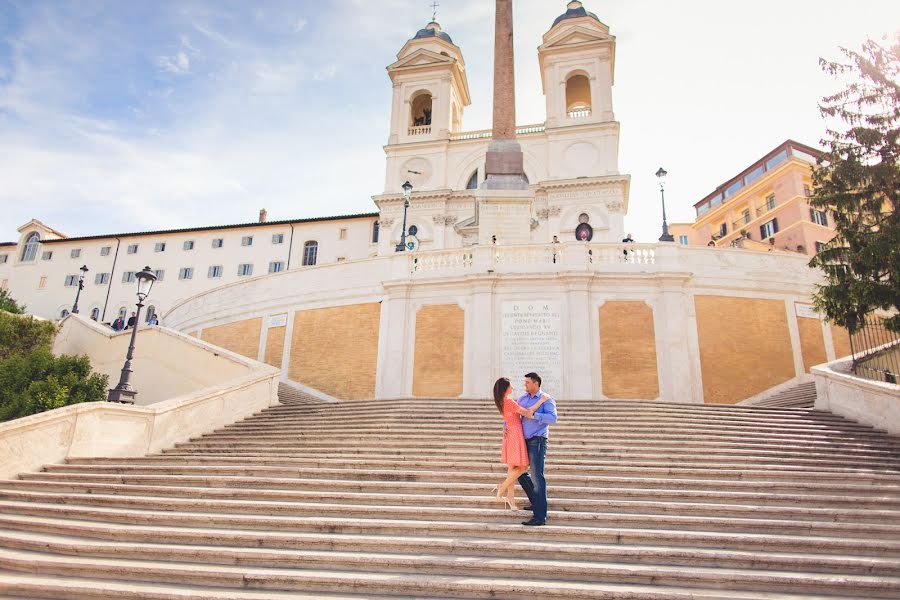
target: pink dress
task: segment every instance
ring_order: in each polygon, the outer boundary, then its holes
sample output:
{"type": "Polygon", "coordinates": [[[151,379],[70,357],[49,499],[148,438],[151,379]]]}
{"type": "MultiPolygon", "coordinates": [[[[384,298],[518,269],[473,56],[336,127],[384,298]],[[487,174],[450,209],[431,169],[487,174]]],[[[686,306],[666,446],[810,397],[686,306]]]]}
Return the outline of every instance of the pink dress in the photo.
{"type": "Polygon", "coordinates": [[[505,399],[504,404],[503,417],[505,424],[501,455],[501,463],[511,466],[528,466],[529,462],[527,448],[525,443],[521,416],[516,411],[517,405],[513,400],[505,399]]]}

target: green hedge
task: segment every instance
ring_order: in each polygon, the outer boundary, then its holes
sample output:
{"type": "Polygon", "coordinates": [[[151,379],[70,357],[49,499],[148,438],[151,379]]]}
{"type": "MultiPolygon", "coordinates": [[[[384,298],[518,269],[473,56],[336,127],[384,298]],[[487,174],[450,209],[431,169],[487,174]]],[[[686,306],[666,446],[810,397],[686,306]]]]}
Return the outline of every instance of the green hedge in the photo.
{"type": "Polygon", "coordinates": [[[57,328],[52,323],[0,312],[0,421],[5,421],[81,402],[100,401],[105,400],[108,384],[108,376],[93,373],[88,356],[54,356],[50,349],[57,328]]]}

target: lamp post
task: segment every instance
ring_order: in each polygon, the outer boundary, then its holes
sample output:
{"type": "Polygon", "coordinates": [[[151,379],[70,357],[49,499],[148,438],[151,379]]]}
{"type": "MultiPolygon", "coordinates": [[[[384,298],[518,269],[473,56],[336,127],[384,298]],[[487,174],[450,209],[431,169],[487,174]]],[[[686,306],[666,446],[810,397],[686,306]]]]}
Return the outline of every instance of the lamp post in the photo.
{"type": "Polygon", "coordinates": [[[406,233],[407,211],[410,205],[409,198],[413,187],[408,180],[402,186],[404,198],[404,211],[402,229],[400,243],[395,247],[395,251],[399,252],[407,250],[406,245],[406,233]]]}
{"type": "Polygon", "coordinates": [[[78,288],[73,306],[71,312],[73,314],[78,314],[79,310],[78,305],[80,294],[85,284],[83,283],[85,275],[89,270],[87,266],[83,265],[80,269],[81,273],[78,282],[78,288]]]}
{"type": "Polygon", "coordinates": [[[668,173],[661,167],[655,174],[659,179],[662,203],[662,213],[663,219],[662,230],[662,234],[659,238],[659,241],[664,242],[674,242],[674,237],[669,233],[666,216],[664,192],[665,179],[668,173]]]}
{"type": "Polygon", "coordinates": [[[109,390],[108,401],[126,404],[134,404],[134,398],[137,392],[130,384],[130,377],[132,373],[131,363],[133,359],[135,340],[140,318],[141,310],[144,301],[150,293],[153,284],[157,277],[148,265],[142,270],[136,274],[137,284],[137,296],[138,300],[134,326],[131,335],[126,360],[122,368],[119,382],[115,388],[109,390]]]}

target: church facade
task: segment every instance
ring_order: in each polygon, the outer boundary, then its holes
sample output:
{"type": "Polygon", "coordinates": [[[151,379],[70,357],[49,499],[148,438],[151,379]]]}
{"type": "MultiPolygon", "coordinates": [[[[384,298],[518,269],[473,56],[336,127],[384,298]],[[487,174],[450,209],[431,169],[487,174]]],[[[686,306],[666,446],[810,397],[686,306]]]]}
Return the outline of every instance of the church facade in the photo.
{"type": "Polygon", "coordinates": [[[809,296],[820,277],[801,255],[740,249],[623,243],[623,219],[628,207],[629,178],[618,170],[618,126],[611,106],[616,44],[608,26],[574,0],[548,30],[538,51],[547,112],[544,124],[510,127],[522,154],[522,189],[490,189],[486,178],[494,131],[463,131],[461,118],[470,98],[463,53],[434,21],[405,43],[387,70],[393,92],[384,189],[373,197],[378,212],[341,217],[247,224],[71,239],[34,220],[20,229],[20,242],[0,248],[0,280],[36,314],[58,319],[74,297],[80,265],[91,267],[80,304],[82,315],[99,309],[98,320],[107,322],[133,305],[133,274],[145,265],[166,272],[149,299],[164,325],[282,369],[282,379],[339,399],[485,397],[500,374],[517,381],[532,369],[543,374],[546,388],[559,398],[653,400],[694,403],[734,403],[809,379],[811,366],[846,354],[846,332],[831,327],[813,312],[809,296]],[[406,211],[407,248],[397,252],[406,211]],[[402,191],[405,181],[413,187],[407,198],[402,191]]]}

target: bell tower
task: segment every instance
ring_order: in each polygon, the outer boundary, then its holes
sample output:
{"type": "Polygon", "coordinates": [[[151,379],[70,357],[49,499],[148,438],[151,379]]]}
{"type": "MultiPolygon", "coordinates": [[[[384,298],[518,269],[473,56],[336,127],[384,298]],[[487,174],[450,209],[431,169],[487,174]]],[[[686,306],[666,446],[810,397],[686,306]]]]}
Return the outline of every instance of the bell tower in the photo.
{"type": "Polygon", "coordinates": [[[432,21],[405,44],[397,55],[398,60],[386,68],[393,85],[391,123],[389,145],[426,141],[449,139],[450,134],[461,130],[463,109],[471,103],[462,52],[436,22],[432,21]]]}
{"type": "Polygon", "coordinates": [[[558,17],[543,37],[543,42],[538,51],[543,90],[546,99],[547,129],[615,121],[612,106],[612,87],[614,80],[615,37],[610,35],[608,26],[601,22],[597,16],[585,9],[580,1],[574,0],[568,3],[566,12],[558,17]]]}

